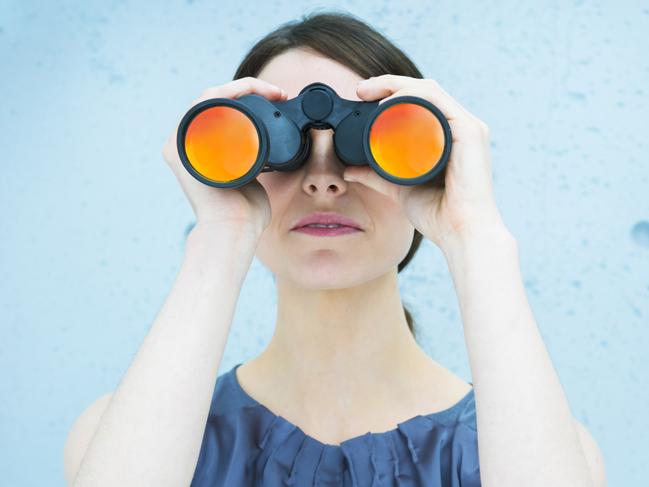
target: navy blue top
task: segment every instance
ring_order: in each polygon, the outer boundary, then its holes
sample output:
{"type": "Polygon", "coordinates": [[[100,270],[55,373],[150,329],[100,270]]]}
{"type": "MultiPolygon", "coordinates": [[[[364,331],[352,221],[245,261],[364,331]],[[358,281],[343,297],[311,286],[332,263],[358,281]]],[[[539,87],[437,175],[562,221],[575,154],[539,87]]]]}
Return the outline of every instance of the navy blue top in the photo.
{"type": "Polygon", "coordinates": [[[456,404],[445,410],[425,415],[418,415],[398,424],[395,429],[376,433],[369,432],[346,440],[338,445],[323,443],[306,434],[297,426],[262,405],[245,392],[237,380],[236,373],[240,363],[217,378],[200,452],[191,487],[246,486],[347,487],[408,486],[443,487],[480,487],[474,392],[473,388],[456,404]]]}

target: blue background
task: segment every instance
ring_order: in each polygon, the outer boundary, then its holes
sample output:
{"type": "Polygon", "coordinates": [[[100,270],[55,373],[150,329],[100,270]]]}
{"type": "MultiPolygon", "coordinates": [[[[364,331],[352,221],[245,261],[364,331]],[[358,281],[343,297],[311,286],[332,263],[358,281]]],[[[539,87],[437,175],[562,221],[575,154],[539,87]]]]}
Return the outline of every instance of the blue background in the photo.
{"type": "MultiPolygon", "coordinates": [[[[164,141],[192,101],[207,87],[226,83],[251,44],[278,25],[313,10],[344,9],[370,22],[409,54],[427,77],[437,79],[448,92],[491,127],[496,198],[508,227],[518,240],[527,296],[576,418],[587,426],[604,451],[610,486],[646,485],[649,394],[647,386],[649,335],[649,183],[647,131],[649,71],[649,6],[646,2],[544,1],[469,2],[357,1],[315,4],[307,1],[238,2],[18,1],[0,1],[1,109],[0,236],[0,321],[0,470],[4,486],[63,485],[63,444],[73,421],[94,399],[116,388],[171,288],[182,259],[185,233],[193,221],[192,209],[160,154],[164,141]]],[[[435,359],[467,380],[471,379],[456,297],[443,255],[427,240],[413,262],[399,277],[404,300],[415,313],[421,346],[435,359]]],[[[255,259],[243,287],[219,374],[259,353],[272,334],[275,306],[272,275],[255,259]]]]}

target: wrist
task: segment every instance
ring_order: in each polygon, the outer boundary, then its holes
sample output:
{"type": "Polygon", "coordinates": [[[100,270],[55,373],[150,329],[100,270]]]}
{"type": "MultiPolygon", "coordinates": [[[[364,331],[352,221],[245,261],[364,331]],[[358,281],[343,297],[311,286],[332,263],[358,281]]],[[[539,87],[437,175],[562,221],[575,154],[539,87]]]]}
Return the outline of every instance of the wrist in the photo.
{"type": "Polygon", "coordinates": [[[250,227],[242,226],[235,226],[221,222],[217,222],[198,220],[189,233],[186,240],[186,245],[200,245],[203,243],[213,244],[214,242],[233,243],[254,249],[262,233],[250,227]]]}
{"type": "Polygon", "coordinates": [[[492,219],[484,220],[478,223],[464,226],[461,231],[445,238],[440,246],[441,250],[448,260],[466,255],[466,253],[476,253],[487,254],[495,250],[500,249],[510,250],[511,248],[516,246],[516,239],[507,228],[499,217],[495,217],[492,219]]]}
{"type": "Polygon", "coordinates": [[[519,268],[519,258],[517,242],[509,232],[496,229],[492,227],[486,228],[473,227],[473,232],[465,234],[465,238],[456,239],[453,244],[444,248],[443,252],[458,295],[458,299],[465,301],[470,293],[467,288],[475,285],[491,287],[507,280],[503,275],[510,276],[512,271],[519,268]]]}
{"type": "Polygon", "coordinates": [[[259,236],[255,232],[226,226],[219,224],[197,222],[188,235],[185,244],[185,261],[186,265],[206,271],[216,270],[228,272],[233,280],[243,281],[254,257],[259,236]]]}

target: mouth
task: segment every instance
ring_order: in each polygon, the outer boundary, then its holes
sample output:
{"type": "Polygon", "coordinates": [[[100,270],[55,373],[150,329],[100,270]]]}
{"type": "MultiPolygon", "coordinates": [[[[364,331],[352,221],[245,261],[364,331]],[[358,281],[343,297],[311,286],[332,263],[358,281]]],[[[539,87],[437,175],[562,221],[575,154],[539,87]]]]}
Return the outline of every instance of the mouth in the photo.
{"type": "Polygon", "coordinates": [[[354,227],[343,225],[310,224],[300,227],[294,228],[293,231],[315,236],[337,236],[348,235],[362,232],[362,230],[354,227]]]}
{"type": "Polygon", "coordinates": [[[348,216],[338,213],[330,211],[315,211],[305,216],[293,224],[292,230],[313,235],[326,236],[344,235],[364,231],[362,225],[354,219],[348,216]]]}

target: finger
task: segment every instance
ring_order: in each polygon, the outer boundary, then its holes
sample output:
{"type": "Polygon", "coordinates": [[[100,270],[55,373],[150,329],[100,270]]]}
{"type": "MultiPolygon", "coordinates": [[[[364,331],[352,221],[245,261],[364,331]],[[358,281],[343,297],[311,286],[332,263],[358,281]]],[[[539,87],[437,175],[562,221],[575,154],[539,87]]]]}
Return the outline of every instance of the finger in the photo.
{"type": "MultiPolygon", "coordinates": [[[[229,82],[223,85],[206,88],[201,95],[192,101],[187,111],[202,102],[214,98],[226,98],[235,99],[245,94],[249,94],[253,93],[261,95],[271,100],[278,101],[285,101],[288,97],[288,93],[280,87],[266,81],[252,77],[244,77],[229,82]]],[[[177,126],[172,137],[175,139],[178,127],[177,126]]]]}
{"type": "Polygon", "coordinates": [[[270,99],[278,99],[283,96],[281,88],[267,81],[252,77],[245,77],[230,82],[217,88],[220,97],[235,98],[248,94],[258,94],[270,99]]]}
{"type": "Polygon", "coordinates": [[[474,117],[467,110],[447,93],[435,80],[429,79],[422,79],[391,75],[385,75],[369,79],[365,85],[359,86],[360,91],[357,89],[358,96],[363,99],[374,100],[380,98],[379,105],[390,99],[400,96],[417,96],[426,99],[439,108],[447,119],[456,119],[469,118],[474,117]]]}
{"type": "Polygon", "coordinates": [[[363,166],[347,166],[343,173],[343,180],[350,182],[356,182],[364,185],[392,199],[396,202],[400,202],[401,197],[405,187],[394,184],[381,177],[369,166],[365,165],[363,166]]]}
{"type": "Polygon", "coordinates": [[[279,87],[263,80],[252,77],[246,77],[234,80],[222,85],[208,88],[203,91],[199,97],[192,101],[191,106],[192,107],[203,101],[214,98],[226,98],[235,99],[246,94],[258,94],[263,96],[268,99],[278,101],[287,98],[286,92],[279,87]]]}
{"type": "Polygon", "coordinates": [[[398,75],[386,74],[363,80],[357,85],[357,93],[364,101],[371,101],[386,97],[391,95],[407,86],[412,85],[418,80],[414,78],[398,75]]]}

